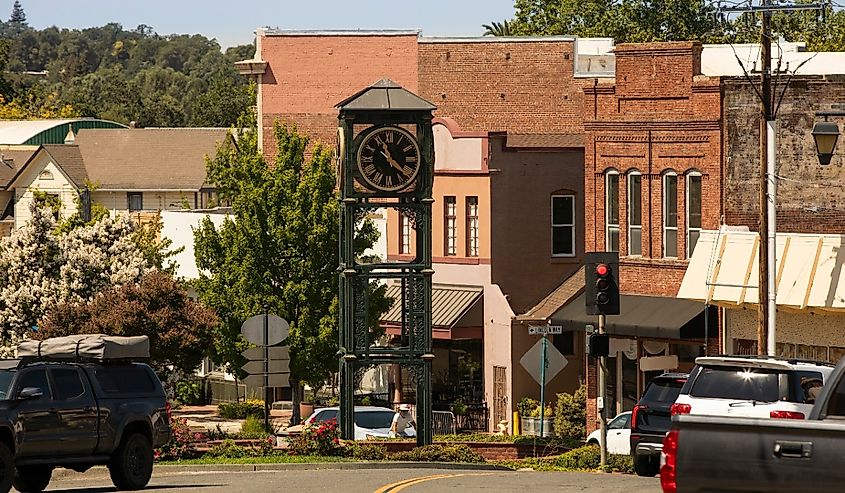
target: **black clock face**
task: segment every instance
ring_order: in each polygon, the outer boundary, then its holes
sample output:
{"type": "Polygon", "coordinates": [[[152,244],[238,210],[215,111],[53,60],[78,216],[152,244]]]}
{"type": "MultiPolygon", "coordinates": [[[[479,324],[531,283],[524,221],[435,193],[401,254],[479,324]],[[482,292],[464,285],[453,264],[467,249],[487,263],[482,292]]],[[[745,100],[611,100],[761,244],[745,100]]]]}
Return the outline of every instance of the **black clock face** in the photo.
{"type": "Polygon", "coordinates": [[[419,172],[420,160],[420,150],[415,138],[407,131],[398,127],[382,127],[372,131],[364,137],[358,149],[357,161],[359,170],[366,183],[376,189],[384,191],[396,191],[404,189],[412,183],[419,172]]]}

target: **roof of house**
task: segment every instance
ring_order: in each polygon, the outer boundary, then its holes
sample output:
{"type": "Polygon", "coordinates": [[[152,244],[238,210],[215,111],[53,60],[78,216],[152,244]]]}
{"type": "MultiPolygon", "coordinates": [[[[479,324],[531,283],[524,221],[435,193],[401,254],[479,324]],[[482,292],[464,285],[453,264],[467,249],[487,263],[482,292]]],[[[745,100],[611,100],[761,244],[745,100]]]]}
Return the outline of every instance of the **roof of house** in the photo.
{"type": "Polygon", "coordinates": [[[553,291],[536,305],[523,314],[516,317],[518,321],[528,322],[545,321],[549,319],[560,309],[569,303],[584,291],[585,269],[583,266],[564,281],[553,291]]]}
{"type": "Polygon", "coordinates": [[[90,127],[105,128],[118,128],[126,126],[112,121],[90,118],[73,118],[68,119],[20,120],[0,120],[0,144],[11,145],[62,143],[70,128],[77,130],[90,127]]]}
{"type": "Polygon", "coordinates": [[[27,149],[7,149],[0,150],[0,190],[7,186],[15,175],[18,168],[22,167],[37,150],[33,148],[27,149]]]}
{"type": "Polygon", "coordinates": [[[538,148],[544,148],[548,149],[557,148],[584,148],[584,138],[583,134],[525,134],[507,133],[506,146],[509,148],[523,148],[527,149],[538,148]]]}
{"type": "Polygon", "coordinates": [[[75,185],[80,188],[84,186],[85,182],[88,177],[78,146],[74,145],[54,144],[47,144],[42,147],[46,153],[49,154],[53,162],[58,164],[62,170],[73,183],[75,185]]]}
{"type": "MultiPolygon", "coordinates": [[[[206,156],[213,156],[219,143],[224,140],[230,130],[223,128],[149,128],[145,129],[82,129],[77,136],[74,147],[78,147],[88,179],[97,184],[100,190],[198,190],[203,187],[206,177],[206,156]]],[[[66,163],[59,161],[63,168],[66,163]]]]}

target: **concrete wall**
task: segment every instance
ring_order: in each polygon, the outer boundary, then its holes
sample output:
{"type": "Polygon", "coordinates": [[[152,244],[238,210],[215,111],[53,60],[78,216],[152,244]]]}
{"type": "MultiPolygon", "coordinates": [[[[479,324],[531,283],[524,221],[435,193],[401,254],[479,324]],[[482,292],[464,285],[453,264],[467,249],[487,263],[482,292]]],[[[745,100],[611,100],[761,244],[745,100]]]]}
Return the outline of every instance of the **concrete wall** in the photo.
{"type": "MultiPolygon", "coordinates": [[[[778,214],[778,230],[789,232],[828,233],[845,233],[845,217],[841,210],[845,197],[845,189],[839,185],[845,178],[845,161],[842,138],[831,164],[827,166],[819,165],[811,132],[814,122],[818,120],[813,114],[818,111],[845,110],[845,75],[797,76],[791,82],[786,92],[778,114],[778,157],[777,174],[782,177],[778,184],[777,198],[778,214]]],[[[727,224],[748,226],[753,231],[758,230],[759,150],[759,105],[755,94],[747,81],[738,77],[724,80],[725,162],[725,219],[727,224]]],[[[840,127],[843,119],[839,118],[840,127]]]]}
{"type": "Polygon", "coordinates": [[[178,265],[176,276],[186,279],[196,279],[200,277],[196,264],[194,253],[194,231],[206,217],[210,218],[217,228],[221,226],[227,216],[226,214],[212,214],[201,212],[186,211],[182,212],[170,211],[161,211],[162,229],[161,233],[162,237],[170,239],[173,243],[171,249],[185,248],[172,258],[178,265]]]}

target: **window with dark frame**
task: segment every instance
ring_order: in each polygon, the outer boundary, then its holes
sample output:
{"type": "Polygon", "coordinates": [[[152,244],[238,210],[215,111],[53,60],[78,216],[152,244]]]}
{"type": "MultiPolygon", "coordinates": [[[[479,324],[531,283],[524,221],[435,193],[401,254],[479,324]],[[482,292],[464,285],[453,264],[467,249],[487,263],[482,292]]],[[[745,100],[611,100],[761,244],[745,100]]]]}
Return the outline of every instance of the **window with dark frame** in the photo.
{"type": "Polygon", "coordinates": [[[479,235],[478,196],[470,196],[466,198],[466,223],[467,245],[466,245],[468,257],[479,257],[479,235]]]}
{"type": "Polygon", "coordinates": [[[552,195],[551,200],[552,257],[570,257],[575,255],[575,195],[552,195]]]}
{"type": "Polygon", "coordinates": [[[399,216],[400,220],[399,243],[399,254],[410,254],[411,232],[410,217],[400,211],[399,216]]]}
{"type": "Polygon", "coordinates": [[[663,257],[668,258],[678,258],[678,227],[677,222],[678,214],[677,185],[678,177],[675,173],[664,174],[663,181],[663,257]]]}
{"type": "Polygon", "coordinates": [[[143,194],[139,192],[128,192],[127,194],[128,208],[130,212],[140,211],[143,210],[143,194]]]}
{"type": "Polygon", "coordinates": [[[642,175],[638,172],[632,172],[628,177],[628,255],[633,256],[638,256],[642,255],[642,226],[641,189],[642,175]]]}
{"type": "Polygon", "coordinates": [[[554,334],[552,337],[553,346],[564,355],[575,355],[575,332],[571,331],[567,331],[560,334],[554,334]]]}
{"type": "Polygon", "coordinates": [[[697,173],[690,173],[687,178],[687,239],[686,243],[687,247],[687,258],[691,258],[698,240],[700,236],[702,227],[702,176],[697,173]]]}
{"type": "Polygon", "coordinates": [[[444,196],[444,228],[445,232],[444,255],[449,256],[453,256],[457,255],[456,248],[457,230],[456,232],[457,223],[456,196],[444,196]]]}
{"type": "Polygon", "coordinates": [[[605,183],[605,198],[606,232],[606,251],[611,252],[619,252],[619,173],[615,171],[610,171],[606,174],[605,183]]]}

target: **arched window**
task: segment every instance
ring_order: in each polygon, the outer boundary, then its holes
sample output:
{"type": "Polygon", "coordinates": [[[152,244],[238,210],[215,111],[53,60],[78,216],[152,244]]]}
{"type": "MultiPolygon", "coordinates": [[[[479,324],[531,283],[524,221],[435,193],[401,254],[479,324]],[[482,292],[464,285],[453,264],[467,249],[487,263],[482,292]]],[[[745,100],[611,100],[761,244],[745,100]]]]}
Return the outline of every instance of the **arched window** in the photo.
{"type": "Polygon", "coordinates": [[[619,252],[619,173],[614,170],[606,171],[605,178],[605,213],[606,229],[605,236],[606,240],[605,251],[612,252],[619,252]]]}
{"type": "Polygon", "coordinates": [[[686,178],[686,216],[687,236],[686,238],[687,258],[691,258],[696,245],[699,238],[702,227],[702,175],[698,172],[689,172],[686,178]]]}
{"type": "Polygon", "coordinates": [[[54,176],[52,172],[48,170],[43,170],[39,175],[39,179],[42,180],[54,180],[54,176]]]}
{"type": "Polygon", "coordinates": [[[628,234],[627,238],[628,244],[628,255],[634,256],[638,256],[642,255],[642,208],[641,204],[642,190],[642,174],[638,171],[633,171],[628,174],[627,187],[628,209],[628,234]]]}
{"type": "Polygon", "coordinates": [[[678,207],[677,192],[678,178],[676,172],[668,172],[663,175],[663,257],[668,258],[678,258],[678,227],[677,223],[678,215],[678,207]]]}

